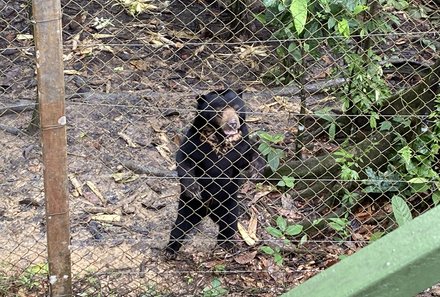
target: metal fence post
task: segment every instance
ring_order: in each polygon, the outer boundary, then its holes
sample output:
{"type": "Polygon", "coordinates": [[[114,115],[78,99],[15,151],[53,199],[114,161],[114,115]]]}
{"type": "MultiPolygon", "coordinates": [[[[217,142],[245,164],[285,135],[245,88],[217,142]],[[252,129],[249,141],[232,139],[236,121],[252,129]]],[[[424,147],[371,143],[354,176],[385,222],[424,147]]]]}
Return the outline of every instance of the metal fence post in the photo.
{"type": "Polygon", "coordinates": [[[66,124],[64,94],[63,59],[62,42],[61,5],[60,0],[33,0],[33,14],[35,22],[34,36],[36,48],[36,56],[39,104],[41,127],[41,135],[43,150],[44,174],[44,187],[45,193],[49,272],[50,296],[72,296],[71,279],[71,266],[69,245],[70,241],[69,209],[68,204],[67,179],[66,124]]]}

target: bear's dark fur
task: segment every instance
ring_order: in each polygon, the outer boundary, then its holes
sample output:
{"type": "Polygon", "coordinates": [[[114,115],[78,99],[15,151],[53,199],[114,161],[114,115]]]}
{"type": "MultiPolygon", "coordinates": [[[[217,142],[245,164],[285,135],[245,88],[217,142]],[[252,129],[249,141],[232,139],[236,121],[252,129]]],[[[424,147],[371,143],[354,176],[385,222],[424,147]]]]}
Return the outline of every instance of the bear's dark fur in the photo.
{"type": "Polygon", "coordinates": [[[197,108],[198,112],[194,121],[181,144],[176,156],[178,175],[180,179],[181,191],[179,202],[177,219],[171,232],[170,240],[166,249],[168,253],[174,254],[181,248],[183,240],[186,234],[207,215],[219,225],[218,243],[223,246],[231,246],[231,240],[236,232],[239,208],[237,200],[237,194],[240,183],[240,172],[248,167],[256,152],[249,143],[248,128],[245,123],[246,113],[245,106],[240,92],[230,90],[213,91],[197,99],[197,108]]]}

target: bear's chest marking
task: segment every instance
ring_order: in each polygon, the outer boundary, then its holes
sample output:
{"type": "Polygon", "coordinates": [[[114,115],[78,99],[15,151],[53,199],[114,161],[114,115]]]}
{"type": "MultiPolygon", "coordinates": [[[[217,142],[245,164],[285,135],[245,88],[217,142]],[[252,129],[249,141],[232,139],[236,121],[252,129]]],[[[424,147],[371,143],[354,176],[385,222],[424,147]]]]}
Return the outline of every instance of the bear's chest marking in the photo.
{"type": "Polygon", "coordinates": [[[211,147],[213,151],[219,158],[223,157],[232,149],[233,149],[242,138],[242,132],[240,131],[236,134],[225,138],[221,141],[215,134],[214,130],[207,128],[200,130],[200,139],[202,143],[207,143],[211,147]]]}

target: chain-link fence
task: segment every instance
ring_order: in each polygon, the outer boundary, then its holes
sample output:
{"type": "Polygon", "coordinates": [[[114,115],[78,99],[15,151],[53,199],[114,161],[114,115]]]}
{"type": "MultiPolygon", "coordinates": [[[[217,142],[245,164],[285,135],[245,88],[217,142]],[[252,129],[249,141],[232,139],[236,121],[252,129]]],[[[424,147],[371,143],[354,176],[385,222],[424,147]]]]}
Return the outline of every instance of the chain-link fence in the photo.
{"type": "MultiPolygon", "coordinates": [[[[274,296],[298,284],[435,205],[439,201],[438,148],[440,134],[437,119],[440,74],[439,57],[439,1],[342,1],[174,0],[170,1],[136,0],[62,0],[65,75],[73,289],[76,296],[274,296]]],[[[0,295],[43,296],[48,288],[41,148],[36,127],[36,84],[30,1],[0,1],[0,92],[0,129],[2,153],[0,157],[0,224],[3,235],[0,240],[0,295]]]]}

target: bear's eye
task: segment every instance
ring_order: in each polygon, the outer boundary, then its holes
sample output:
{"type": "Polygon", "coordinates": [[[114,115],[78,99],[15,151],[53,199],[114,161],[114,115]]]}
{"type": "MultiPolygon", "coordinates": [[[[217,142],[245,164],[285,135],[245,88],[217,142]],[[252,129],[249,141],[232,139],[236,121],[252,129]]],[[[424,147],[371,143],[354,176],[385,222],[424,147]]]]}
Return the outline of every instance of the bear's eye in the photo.
{"type": "Polygon", "coordinates": [[[236,104],[236,105],[233,106],[233,107],[236,111],[240,110],[240,106],[236,104]]]}

